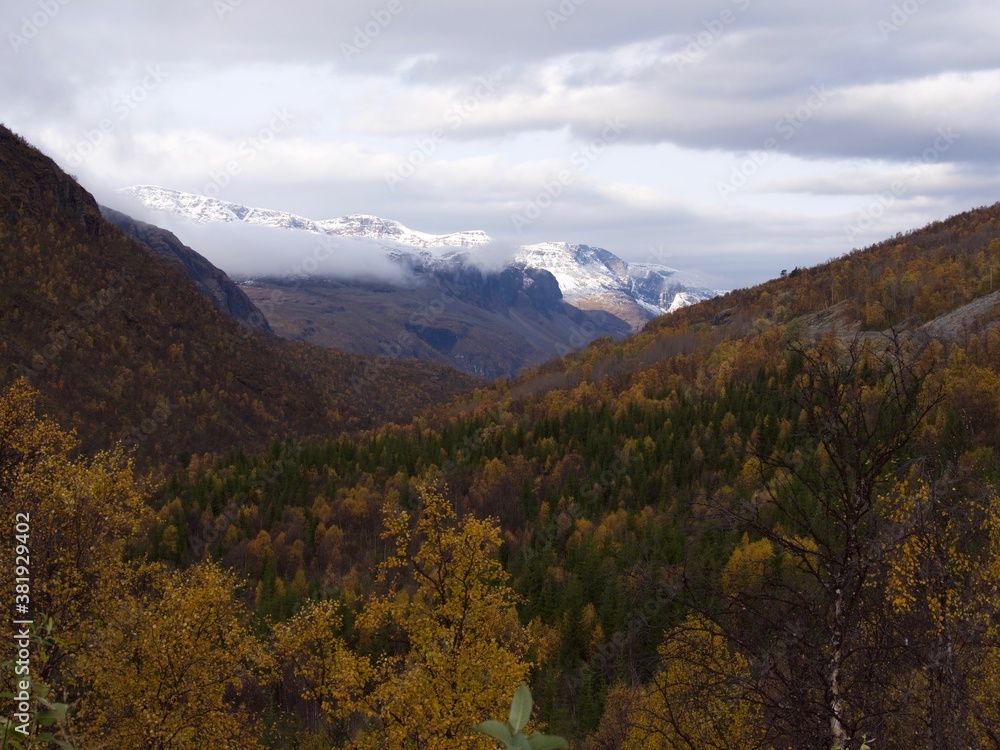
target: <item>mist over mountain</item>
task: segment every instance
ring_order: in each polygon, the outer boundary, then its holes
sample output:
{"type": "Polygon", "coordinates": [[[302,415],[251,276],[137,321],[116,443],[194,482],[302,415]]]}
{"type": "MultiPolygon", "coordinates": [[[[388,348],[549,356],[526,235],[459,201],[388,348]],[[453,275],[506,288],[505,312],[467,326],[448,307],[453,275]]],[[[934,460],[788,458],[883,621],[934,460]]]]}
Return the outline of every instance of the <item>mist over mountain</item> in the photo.
{"type": "Polygon", "coordinates": [[[215,306],[236,320],[251,328],[270,331],[269,325],[261,312],[231,278],[194,250],[182,244],[174,234],[149,223],[138,221],[120,212],[101,206],[102,216],[126,236],[137,241],[157,255],[181,267],[192,280],[200,292],[213,302],[215,306]]]}
{"type": "Polygon", "coordinates": [[[284,278],[313,275],[345,280],[378,281],[404,286],[413,282],[412,274],[379,248],[360,237],[337,237],[305,231],[292,231],[278,226],[240,222],[224,223],[200,223],[173,213],[153,209],[137,200],[119,197],[115,202],[119,210],[137,219],[160,226],[176,235],[235,279],[265,277],[284,278]]]}
{"type": "Polygon", "coordinates": [[[629,262],[602,248],[562,241],[527,245],[496,239],[477,229],[433,235],[375,215],[357,214],[322,220],[152,185],[137,185],[116,191],[115,198],[149,220],[166,225],[235,278],[280,336],[355,353],[437,361],[481,378],[514,377],[524,368],[581,348],[603,335],[619,339],[659,316],[719,293],[691,274],[657,264],[629,262]]]}
{"type": "Polygon", "coordinates": [[[436,234],[415,230],[393,220],[362,213],[319,221],[284,211],[251,207],[213,197],[189,193],[152,185],[135,185],[116,192],[128,208],[166,225],[236,278],[268,277],[281,279],[310,276],[341,280],[382,281],[402,287],[412,283],[415,275],[398,272],[394,265],[412,269],[453,269],[456,265],[469,265],[489,273],[510,266],[546,270],[555,277],[566,301],[580,309],[600,310],[620,318],[637,330],[654,317],[721,293],[694,274],[653,263],[631,263],[605,249],[566,242],[544,242],[526,246],[493,238],[478,229],[436,234]]]}
{"type": "Polygon", "coordinates": [[[426,362],[407,362],[352,355],[281,340],[255,319],[256,306],[218,269],[166,231],[107,210],[104,218],[95,198],[38,149],[0,125],[0,247],[4,258],[0,283],[0,387],[23,377],[37,392],[41,408],[76,430],[85,449],[100,449],[122,440],[144,465],[170,465],[180,453],[224,450],[233,445],[264,447],[277,437],[328,434],[332,431],[375,426],[389,419],[406,419],[432,402],[441,402],[479,382],[452,369],[426,362]]]}

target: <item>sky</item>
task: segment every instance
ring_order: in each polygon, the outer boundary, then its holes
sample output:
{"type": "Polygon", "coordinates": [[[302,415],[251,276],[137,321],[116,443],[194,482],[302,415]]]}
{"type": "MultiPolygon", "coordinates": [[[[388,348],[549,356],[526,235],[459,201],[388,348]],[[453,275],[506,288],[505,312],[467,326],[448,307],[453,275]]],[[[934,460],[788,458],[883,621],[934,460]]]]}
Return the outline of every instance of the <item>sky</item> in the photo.
{"type": "Polygon", "coordinates": [[[1000,198],[1000,4],[987,0],[710,0],[655,3],[638,0],[392,0],[280,2],[256,0],[4,0],[0,13],[0,120],[51,156],[104,203],[115,207],[114,189],[135,184],[153,184],[323,220],[360,212],[394,219],[420,231],[442,233],[477,228],[504,242],[565,241],[606,247],[624,258],[698,271],[721,288],[749,286],[797,266],[808,266],[1000,198]]]}

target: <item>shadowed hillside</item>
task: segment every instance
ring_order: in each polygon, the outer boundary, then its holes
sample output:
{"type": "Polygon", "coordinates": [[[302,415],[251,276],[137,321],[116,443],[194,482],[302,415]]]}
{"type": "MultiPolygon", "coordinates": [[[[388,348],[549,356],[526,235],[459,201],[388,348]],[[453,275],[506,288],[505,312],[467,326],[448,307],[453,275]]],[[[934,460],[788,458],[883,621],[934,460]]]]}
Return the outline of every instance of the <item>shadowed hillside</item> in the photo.
{"type": "Polygon", "coordinates": [[[44,408],[82,436],[84,450],[107,445],[118,439],[137,447],[144,460],[169,461],[179,454],[219,451],[236,444],[260,449],[279,437],[334,434],[402,418],[476,384],[473,379],[432,363],[406,363],[340,354],[262,336],[223,313],[199,293],[182,268],[126,237],[104,220],[94,199],[46,156],[3,127],[0,131],[0,244],[5,259],[0,274],[0,379],[5,383],[24,375],[43,395],[44,408]]]}

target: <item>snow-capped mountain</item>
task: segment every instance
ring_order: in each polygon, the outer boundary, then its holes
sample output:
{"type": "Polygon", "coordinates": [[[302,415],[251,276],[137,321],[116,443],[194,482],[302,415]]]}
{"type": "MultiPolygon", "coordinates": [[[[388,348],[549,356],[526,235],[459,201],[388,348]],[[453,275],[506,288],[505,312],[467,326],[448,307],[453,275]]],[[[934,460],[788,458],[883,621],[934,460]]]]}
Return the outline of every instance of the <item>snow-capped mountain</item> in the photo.
{"type": "Polygon", "coordinates": [[[549,242],[520,247],[515,259],[528,267],[544,268],[555,276],[567,301],[583,309],[604,309],[623,318],[636,327],[654,317],[718,295],[722,292],[704,287],[695,278],[668,267],[656,264],[628,262],[605,249],[561,242],[549,242]]]}
{"type": "Polygon", "coordinates": [[[479,230],[457,232],[443,235],[435,235],[412,230],[398,222],[368,215],[351,215],[340,218],[316,222],[320,230],[332,235],[343,236],[363,237],[380,240],[389,240],[406,245],[420,248],[437,247],[472,247],[488,244],[491,240],[487,234],[479,230]]]}
{"type": "Polygon", "coordinates": [[[178,215],[200,224],[220,222],[231,223],[240,222],[245,224],[323,233],[338,236],[348,236],[391,241],[418,248],[437,247],[472,247],[490,242],[490,238],[483,231],[471,231],[437,235],[412,230],[398,222],[368,215],[353,215],[327,220],[315,221],[290,213],[258,208],[253,208],[219,199],[148,185],[138,185],[120,189],[118,193],[136,200],[152,209],[178,215]]]}
{"type": "MultiPolygon", "coordinates": [[[[697,278],[658,264],[627,262],[606,249],[562,242],[546,242],[514,248],[512,263],[525,267],[547,270],[555,277],[566,301],[578,308],[610,312],[637,328],[654,317],[723,293],[703,285],[697,278]]],[[[215,198],[150,185],[138,185],[121,189],[119,193],[151,209],[168,213],[200,224],[219,223],[239,223],[346,237],[366,238],[378,243],[391,258],[406,265],[427,267],[439,263],[451,265],[468,260],[474,262],[477,250],[491,243],[492,239],[483,231],[475,230],[436,235],[413,230],[398,222],[369,215],[353,215],[324,220],[313,220],[290,213],[249,207],[215,198]],[[460,248],[464,250],[429,254],[428,248],[460,248]]]]}

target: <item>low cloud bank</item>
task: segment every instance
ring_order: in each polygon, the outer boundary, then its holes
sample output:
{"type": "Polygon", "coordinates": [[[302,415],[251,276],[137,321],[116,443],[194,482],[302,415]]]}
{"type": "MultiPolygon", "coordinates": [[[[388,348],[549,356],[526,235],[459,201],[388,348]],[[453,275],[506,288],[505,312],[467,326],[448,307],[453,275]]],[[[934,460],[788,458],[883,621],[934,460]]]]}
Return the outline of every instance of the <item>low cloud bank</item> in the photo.
{"type": "Polygon", "coordinates": [[[346,280],[379,281],[403,286],[412,283],[412,275],[391,257],[385,243],[362,238],[338,237],[304,231],[237,223],[200,224],[151,209],[119,195],[106,204],[141,221],[156,225],[173,233],[183,242],[234,278],[276,277],[280,278],[313,275],[346,280]]]}

